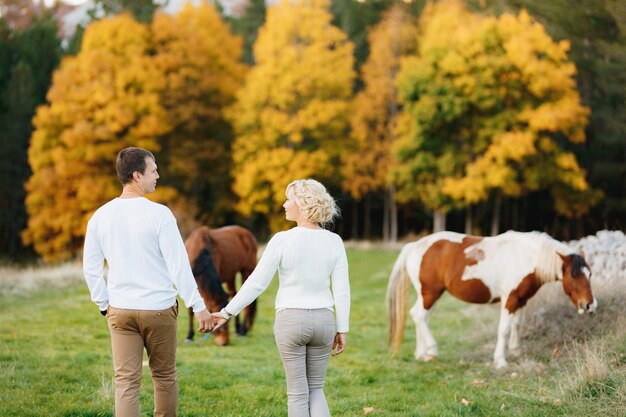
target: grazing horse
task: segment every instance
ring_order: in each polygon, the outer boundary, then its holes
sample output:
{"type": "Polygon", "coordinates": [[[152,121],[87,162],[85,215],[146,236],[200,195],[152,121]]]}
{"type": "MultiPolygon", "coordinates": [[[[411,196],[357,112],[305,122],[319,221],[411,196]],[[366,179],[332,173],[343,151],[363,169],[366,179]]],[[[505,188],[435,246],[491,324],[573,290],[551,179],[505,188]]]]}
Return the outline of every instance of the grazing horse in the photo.
{"type": "MultiPolygon", "coordinates": [[[[228,303],[229,297],[234,297],[236,293],[235,279],[237,273],[241,273],[243,283],[253,271],[256,265],[257,253],[257,242],[251,232],[241,226],[229,226],[213,229],[203,226],[192,232],[186,240],[185,245],[194,276],[201,294],[209,311],[214,312],[218,311],[228,303]],[[222,284],[226,285],[228,294],[224,291],[222,284]]],[[[237,334],[246,335],[253,325],[256,309],[256,300],[245,309],[245,317],[240,324],[239,316],[235,316],[235,325],[237,334]]],[[[225,345],[229,343],[228,326],[226,325],[215,333],[215,343],[219,345],[225,345]]],[[[189,308],[189,329],[186,341],[193,341],[194,331],[193,310],[189,308]]]]}
{"type": "Polygon", "coordinates": [[[405,245],[395,263],[390,276],[387,293],[387,306],[389,325],[389,343],[396,353],[402,340],[406,317],[406,309],[409,299],[409,277],[417,293],[417,301],[410,312],[416,327],[417,345],[414,357],[427,361],[438,357],[437,344],[427,325],[432,307],[445,290],[461,300],[472,303],[494,303],[502,300],[494,360],[496,368],[506,367],[505,348],[506,339],[510,332],[509,351],[513,354],[519,354],[519,327],[523,307],[544,283],[561,280],[565,292],[581,314],[595,311],[598,302],[593,298],[590,282],[591,272],[582,254],[575,254],[565,245],[553,239],[544,233],[535,232],[523,233],[510,231],[494,237],[480,237],[451,232],[441,232],[430,235],[405,245]]]}

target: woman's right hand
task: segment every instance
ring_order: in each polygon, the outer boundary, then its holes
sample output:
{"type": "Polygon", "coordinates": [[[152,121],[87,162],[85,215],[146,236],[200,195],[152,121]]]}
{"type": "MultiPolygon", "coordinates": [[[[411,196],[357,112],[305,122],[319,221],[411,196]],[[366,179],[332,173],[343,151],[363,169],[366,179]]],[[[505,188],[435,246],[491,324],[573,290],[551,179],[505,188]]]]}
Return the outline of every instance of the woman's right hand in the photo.
{"type": "Polygon", "coordinates": [[[332,351],[332,356],[334,356],[338,355],[343,352],[346,346],[347,342],[347,337],[346,333],[338,333],[340,332],[336,333],[332,348],[333,352],[332,351]]]}
{"type": "Polygon", "coordinates": [[[229,321],[223,317],[220,312],[213,312],[215,313],[210,313],[213,318],[213,328],[211,332],[214,333],[217,331],[224,325],[229,321]]]}

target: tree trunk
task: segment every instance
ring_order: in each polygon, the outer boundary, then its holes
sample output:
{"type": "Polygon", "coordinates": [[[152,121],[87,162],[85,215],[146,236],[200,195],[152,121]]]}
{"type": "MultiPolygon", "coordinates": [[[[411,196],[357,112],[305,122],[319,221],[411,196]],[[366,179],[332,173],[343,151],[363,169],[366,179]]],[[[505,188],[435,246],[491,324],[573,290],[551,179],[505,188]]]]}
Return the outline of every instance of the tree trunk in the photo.
{"type": "Polygon", "coordinates": [[[352,212],[352,225],[351,223],[352,231],[352,240],[357,240],[358,238],[358,201],[355,199],[353,199],[352,212]]]}
{"type": "Polygon", "coordinates": [[[383,213],[382,234],[383,242],[389,242],[390,218],[390,211],[388,194],[386,189],[383,194],[383,213]]]}
{"type": "MultiPolygon", "coordinates": [[[[384,226],[384,242],[396,242],[398,233],[398,218],[397,207],[395,199],[395,185],[391,184],[385,191],[385,213],[387,221],[384,226]]],[[[392,53],[395,58],[395,63],[391,69],[391,78],[395,79],[399,69],[399,64],[401,55],[400,50],[400,38],[399,33],[401,25],[401,16],[397,13],[392,13],[392,19],[396,20],[392,26],[391,42],[392,46],[392,53]]],[[[389,103],[389,120],[387,124],[389,144],[393,143],[395,139],[393,128],[395,126],[399,108],[398,103],[398,95],[395,86],[391,82],[389,91],[391,99],[389,103]]]]}
{"type": "Polygon", "coordinates": [[[367,195],[364,200],[364,221],[363,238],[367,240],[368,239],[370,238],[371,226],[371,199],[369,195],[367,195]]]}
{"type": "Polygon", "coordinates": [[[512,215],[511,226],[513,230],[520,230],[519,213],[519,204],[520,204],[519,200],[515,200],[513,201],[512,210],[512,215]]]}
{"type": "Polygon", "coordinates": [[[472,230],[473,226],[472,206],[470,205],[466,207],[465,226],[465,234],[473,234],[472,230]]]}
{"type": "Polygon", "coordinates": [[[499,233],[500,215],[501,206],[502,198],[501,194],[497,193],[495,198],[494,205],[494,209],[492,217],[491,228],[491,236],[495,236],[499,233]]]}
{"type": "Polygon", "coordinates": [[[395,186],[391,185],[389,189],[390,212],[390,242],[396,243],[398,239],[398,210],[395,198],[395,186]]]}
{"type": "Polygon", "coordinates": [[[433,222],[434,220],[433,228],[433,232],[435,233],[440,231],[444,231],[446,228],[446,212],[440,209],[439,209],[434,210],[434,211],[433,222]]]}
{"type": "Polygon", "coordinates": [[[522,207],[521,212],[519,217],[520,219],[520,230],[527,230],[528,226],[527,224],[528,206],[528,198],[524,197],[522,201],[522,207]]]}
{"type": "Polygon", "coordinates": [[[398,233],[398,219],[397,206],[395,200],[395,186],[391,185],[384,193],[384,204],[383,227],[383,242],[396,242],[398,233]]]}

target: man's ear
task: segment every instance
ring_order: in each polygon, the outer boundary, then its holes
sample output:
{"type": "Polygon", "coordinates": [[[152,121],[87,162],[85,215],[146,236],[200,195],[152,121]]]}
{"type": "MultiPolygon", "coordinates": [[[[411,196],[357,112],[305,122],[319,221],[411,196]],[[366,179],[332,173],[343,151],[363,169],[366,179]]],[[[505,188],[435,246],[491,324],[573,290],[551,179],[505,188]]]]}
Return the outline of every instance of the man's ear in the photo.
{"type": "Polygon", "coordinates": [[[140,179],[140,172],[138,171],[134,171],[133,174],[133,178],[135,181],[139,181],[140,179]]]}

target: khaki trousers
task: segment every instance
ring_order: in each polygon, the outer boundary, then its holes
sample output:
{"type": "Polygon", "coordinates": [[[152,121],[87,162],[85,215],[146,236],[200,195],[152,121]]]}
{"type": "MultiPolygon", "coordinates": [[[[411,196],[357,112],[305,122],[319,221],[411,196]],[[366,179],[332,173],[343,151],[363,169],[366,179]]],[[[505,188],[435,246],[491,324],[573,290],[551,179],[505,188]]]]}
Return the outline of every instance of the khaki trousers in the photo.
{"type": "Polygon", "coordinates": [[[327,367],[336,331],[333,313],[327,309],[286,309],[277,312],[274,328],[275,339],[282,359],[286,376],[288,403],[288,417],[329,417],[330,413],[323,391],[327,367]]]}
{"type": "Polygon", "coordinates": [[[115,372],[115,417],[140,417],[140,388],[142,371],[143,349],[147,351],[154,389],[154,417],[177,417],[178,389],[176,363],[176,348],[178,304],[166,310],[132,310],[109,307],[107,319],[111,337],[113,364],[115,372]]]}

